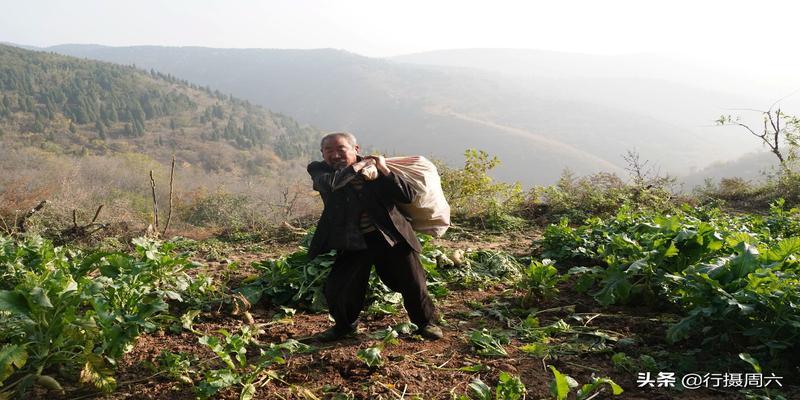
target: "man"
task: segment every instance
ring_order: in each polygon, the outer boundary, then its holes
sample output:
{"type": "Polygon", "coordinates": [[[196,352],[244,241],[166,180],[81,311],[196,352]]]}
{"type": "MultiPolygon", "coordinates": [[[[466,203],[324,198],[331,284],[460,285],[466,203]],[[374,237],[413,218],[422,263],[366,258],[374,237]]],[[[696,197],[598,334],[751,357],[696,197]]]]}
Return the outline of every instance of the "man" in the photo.
{"type": "Polygon", "coordinates": [[[353,134],[339,132],[326,135],[321,141],[322,162],[316,161],[309,164],[307,170],[312,177],[314,190],[319,192],[325,205],[309,248],[309,258],[331,250],[337,250],[337,258],[330,271],[325,287],[325,294],[330,312],[335,321],[334,326],[312,338],[330,342],[356,333],[357,319],[364,305],[371,268],[374,263],[379,277],[392,290],[401,293],[411,321],[420,328],[416,333],[433,340],[443,337],[441,329],[433,324],[435,308],[427,291],[425,273],[418,256],[421,248],[408,219],[396,207],[396,203],[410,203],[415,195],[414,190],[402,179],[388,169],[383,155],[359,157],[360,148],[353,134]],[[377,169],[377,177],[367,172],[372,168],[377,169]]]}

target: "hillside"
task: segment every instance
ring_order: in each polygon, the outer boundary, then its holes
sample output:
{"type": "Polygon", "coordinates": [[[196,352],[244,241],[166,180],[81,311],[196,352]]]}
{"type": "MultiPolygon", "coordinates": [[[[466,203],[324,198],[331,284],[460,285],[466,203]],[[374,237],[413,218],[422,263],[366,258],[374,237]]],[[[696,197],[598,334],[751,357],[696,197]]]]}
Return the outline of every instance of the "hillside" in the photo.
{"type": "MultiPolygon", "coordinates": [[[[8,139],[13,137],[24,138],[21,144],[53,147],[65,154],[101,154],[127,149],[156,154],[176,152],[195,160],[202,158],[204,147],[224,148],[235,153],[250,153],[285,160],[310,155],[315,148],[318,131],[309,127],[302,127],[292,119],[210,89],[202,88],[171,76],[152,71],[147,73],[134,68],[0,46],[0,86],[2,97],[0,126],[8,139]]],[[[217,165],[205,164],[206,169],[215,170],[217,165]]],[[[235,164],[245,160],[230,160],[235,164]]]]}
{"type": "MultiPolygon", "coordinates": [[[[527,86],[547,91],[553,97],[579,99],[653,116],[691,129],[709,125],[709,121],[724,110],[740,108],[765,108],[779,99],[783,109],[796,109],[800,104],[800,97],[786,96],[798,88],[800,78],[787,79],[780,85],[735,71],[731,65],[727,68],[712,67],[700,61],[677,56],[668,57],[645,53],[612,55],[598,55],[523,49],[486,49],[476,48],[433,51],[392,57],[393,61],[421,65],[489,71],[525,80],[527,86]]],[[[739,147],[752,149],[745,140],[740,140],[739,147]]],[[[725,147],[732,144],[719,143],[725,147]]]]}
{"type": "MultiPolygon", "coordinates": [[[[159,193],[166,197],[170,164],[173,154],[177,162],[176,201],[188,207],[217,192],[243,193],[248,200],[243,203],[250,207],[261,207],[294,183],[307,180],[304,165],[318,154],[319,130],[240,99],[152,70],[148,72],[135,68],[0,45],[0,143],[4,149],[0,165],[6,173],[0,180],[0,216],[12,214],[21,208],[33,207],[41,200],[50,199],[53,211],[65,216],[72,209],[82,210],[104,204],[108,213],[129,221],[146,222],[152,209],[148,199],[149,186],[148,171],[154,171],[159,193]]],[[[240,205],[232,208],[244,213],[247,208],[240,205]]]]}
{"type": "MultiPolygon", "coordinates": [[[[601,104],[609,108],[647,116],[655,120],[672,125],[674,129],[669,136],[684,135],[674,139],[674,143],[658,144],[668,149],[678,143],[686,143],[689,163],[677,168],[666,158],[675,156],[670,154],[652,156],[643,151],[651,160],[669,168],[671,173],[683,174],[716,162],[730,161],[757,149],[757,144],[736,128],[713,126],[713,120],[720,114],[741,114],[743,121],[758,125],[760,115],[743,109],[762,109],[779,100],[784,109],[800,109],[800,97],[785,96],[794,90],[800,81],[788,82],[779,87],[757,78],[745,76],[720,68],[711,68],[693,60],[647,54],[605,55],[578,54],[524,49],[476,49],[441,50],[391,57],[392,61],[442,68],[469,69],[494,73],[519,81],[519,85],[556,99],[601,104]]],[[[527,116],[523,115],[515,119],[524,121],[527,116]]]]}
{"type": "Polygon", "coordinates": [[[696,171],[681,178],[682,181],[687,189],[703,185],[706,179],[710,179],[715,182],[727,178],[740,178],[755,183],[764,182],[769,175],[775,175],[779,170],[779,165],[774,154],[767,152],[757,152],[747,154],[737,159],[726,162],[720,162],[712,164],[700,170],[696,171]]]}
{"type": "MultiPolygon", "coordinates": [[[[497,170],[497,178],[529,184],[553,183],[566,167],[582,175],[602,170],[622,173],[624,165],[621,155],[627,149],[635,149],[667,171],[686,172],[693,166],[699,168],[716,159],[731,158],[743,152],[736,133],[719,137],[696,132],[692,121],[670,119],[668,114],[647,113],[648,104],[661,94],[636,89],[638,82],[628,81],[610,86],[619,98],[631,95],[627,102],[607,101],[608,96],[582,96],[578,83],[566,85],[546,77],[536,82],[495,72],[461,68],[413,65],[390,60],[373,59],[338,50],[217,49],[192,47],[175,48],[148,46],[118,48],[86,45],[65,45],[48,48],[56,52],[155,69],[219,89],[309,122],[328,130],[345,129],[354,131],[365,143],[389,152],[433,155],[455,165],[460,163],[464,149],[471,147],[483,149],[499,156],[503,163],[497,170]],[[638,108],[625,108],[630,103],[638,104],[638,108]]],[[[679,94],[685,104],[704,97],[699,89],[687,88],[679,94]]],[[[713,109],[704,121],[711,121],[718,116],[719,110],[713,109]]]]}

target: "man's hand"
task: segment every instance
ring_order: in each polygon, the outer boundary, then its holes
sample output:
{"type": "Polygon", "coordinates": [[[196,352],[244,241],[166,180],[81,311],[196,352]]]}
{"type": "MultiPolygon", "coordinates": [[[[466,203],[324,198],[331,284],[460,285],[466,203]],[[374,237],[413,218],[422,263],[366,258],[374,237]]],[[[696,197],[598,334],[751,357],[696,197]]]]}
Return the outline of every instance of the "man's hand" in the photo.
{"type": "Polygon", "coordinates": [[[379,173],[375,165],[374,164],[370,164],[360,170],[359,174],[363,176],[366,181],[371,181],[376,179],[379,177],[379,173]]]}
{"type": "Polygon", "coordinates": [[[381,174],[385,176],[391,174],[391,171],[388,169],[384,155],[372,155],[364,157],[365,160],[369,159],[374,161],[376,167],[381,174]]]}
{"type": "Polygon", "coordinates": [[[363,160],[355,163],[352,166],[355,172],[358,173],[364,168],[371,165],[375,165],[376,161],[373,159],[366,157],[363,160]]]}

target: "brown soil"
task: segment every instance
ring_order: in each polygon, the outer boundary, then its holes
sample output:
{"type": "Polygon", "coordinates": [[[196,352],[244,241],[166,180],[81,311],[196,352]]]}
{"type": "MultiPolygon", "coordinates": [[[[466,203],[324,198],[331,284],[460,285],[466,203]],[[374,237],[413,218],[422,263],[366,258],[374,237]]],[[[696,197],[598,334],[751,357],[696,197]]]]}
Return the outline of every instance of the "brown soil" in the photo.
{"type": "MultiPolygon", "coordinates": [[[[622,307],[602,310],[591,297],[575,292],[569,284],[562,284],[558,298],[535,304],[535,309],[544,310],[572,305],[575,311],[559,309],[538,314],[542,326],[563,319],[574,326],[581,323],[568,318],[576,313],[587,318],[594,316],[586,325],[635,340],[635,347],[622,349],[611,341],[607,350],[561,354],[545,359],[534,357],[520,350],[521,342],[513,338],[506,347],[509,357],[484,357],[477,355],[466,339],[473,329],[509,330],[508,324],[485,310],[489,308],[520,308],[522,293],[513,289],[499,287],[485,290],[452,290],[447,297],[437,301],[445,337],[437,342],[402,336],[399,344],[387,346],[382,352],[385,365],[371,370],[355,356],[358,350],[376,345],[380,340],[370,338],[369,334],[406,321],[404,314],[388,316],[364,316],[357,337],[330,344],[317,344],[314,351],[289,357],[286,364],[273,367],[283,382],[273,379],[258,389],[255,399],[328,399],[338,392],[351,395],[358,399],[399,399],[403,398],[450,399],[469,392],[468,384],[478,377],[494,389],[501,371],[518,375],[527,388],[529,399],[551,398],[548,389],[553,374],[545,366],[551,365],[574,378],[581,384],[589,382],[592,376],[610,377],[626,391],[615,399],[743,399],[744,395],[728,389],[679,391],[660,388],[637,388],[635,371],[626,371],[614,367],[610,358],[615,352],[624,351],[632,357],[647,353],[656,347],[677,353],[686,349],[679,347],[668,347],[663,339],[666,326],[664,313],[642,308],[622,307]],[[463,372],[458,368],[478,364],[488,367],[480,372],[463,372]]],[[[157,399],[179,400],[196,398],[193,387],[170,379],[152,368],[162,350],[193,353],[200,360],[213,360],[214,354],[198,342],[199,335],[184,331],[179,333],[164,332],[140,336],[132,351],[123,358],[117,368],[118,389],[112,394],[100,396],[79,388],[68,389],[66,398],[157,399]]],[[[288,324],[274,323],[272,319],[275,310],[255,307],[251,312],[257,324],[267,324],[258,339],[262,343],[279,343],[291,338],[300,338],[322,331],[331,325],[327,315],[298,312],[288,324]]],[[[437,240],[437,244],[450,248],[490,248],[501,249],[517,255],[529,254],[532,238],[510,235],[505,242],[496,240],[489,243],[437,240]]],[[[245,322],[243,317],[214,312],[201,315],[194,326],[197,331],[212,334],[221,327],[235,333],[245,322]]],[[[274,250],[256,254],[232,251],[227,257],[244,265],[277,254],[274,250]]],[[[704,354],[697,355],[698,371],[721,372],[727,371],[701,369],[706,360],[736,355],[704,354]]],[[[218,399],[239,399],[239,393],[235,388],[220,391],[218,399]]],[[[800,398],[800,390],[795,386],[781,392],[787,398],[800,398]]],[[[729,372],[750,372],[745,363],[734,363],[729,372]]],[[[606,388],[596,399],[613,398],[606,388]]],[[[253,346],[248,355],[255,359],[259,351],[253,346]]],[[[209,269],[219,268],[226,263],[210,263],[209,269]]],[[[47,393],[37,392],[41,398],[53,398],[47,393]]],[[[292,251],[291,247],[283,247],[277,252],[292,251]]],[[[785,387],[791,378],[787,376],[783,381],[785,387]]]]}

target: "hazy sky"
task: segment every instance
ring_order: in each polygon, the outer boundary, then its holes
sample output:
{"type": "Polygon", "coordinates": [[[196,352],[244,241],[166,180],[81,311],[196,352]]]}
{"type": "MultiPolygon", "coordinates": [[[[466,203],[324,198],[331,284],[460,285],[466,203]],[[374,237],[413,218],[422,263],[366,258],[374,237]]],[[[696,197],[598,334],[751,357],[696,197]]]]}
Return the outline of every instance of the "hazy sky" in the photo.
{"type": "Polygon", "coordinates": [[[0,21],[0,41],[42,46],[66,43],[94,43],[114,46],[147,44],[181,46],[280,48],[339,48],[369,56],[386,56],[437,49],[484,47],[525,48],[601,54],[640,52],[739,52],[746,58],[768,63],[800,59],[791,49],[798,34],[797,19],[800,14],[800,1],[616,1],[612,0],[568,1],[453,1],[426,0],[389,1],[361,0],[356,1],[288,0],[284,1],[228,0],[111,1],[107,0],[4,0],[0,21]]]}
{"type": "Polygon", "coordinates": [[[143,0],[127,2],[104,0],[3,0],[0,16],[0,41],[39,46],[69,43],[89,43],[115,46],[138,45],[200,46],[234,48],[339,48],[367,56],[382,57],[432,50],[462,48],[521,48],[597,54],[654,53],[674,56],[690,63],[748,78],[749,82],[764,82],[780,88],[798,89],[800,52],[795,52],[800,1],[712,1],[708,0],[632,1],[609,0],[567,1],[532,1],[408,0],[404,1],[358,0],[353,1],[295,0],[260,1],[252,0],[175,0],[163,1],[143,0]]]}

